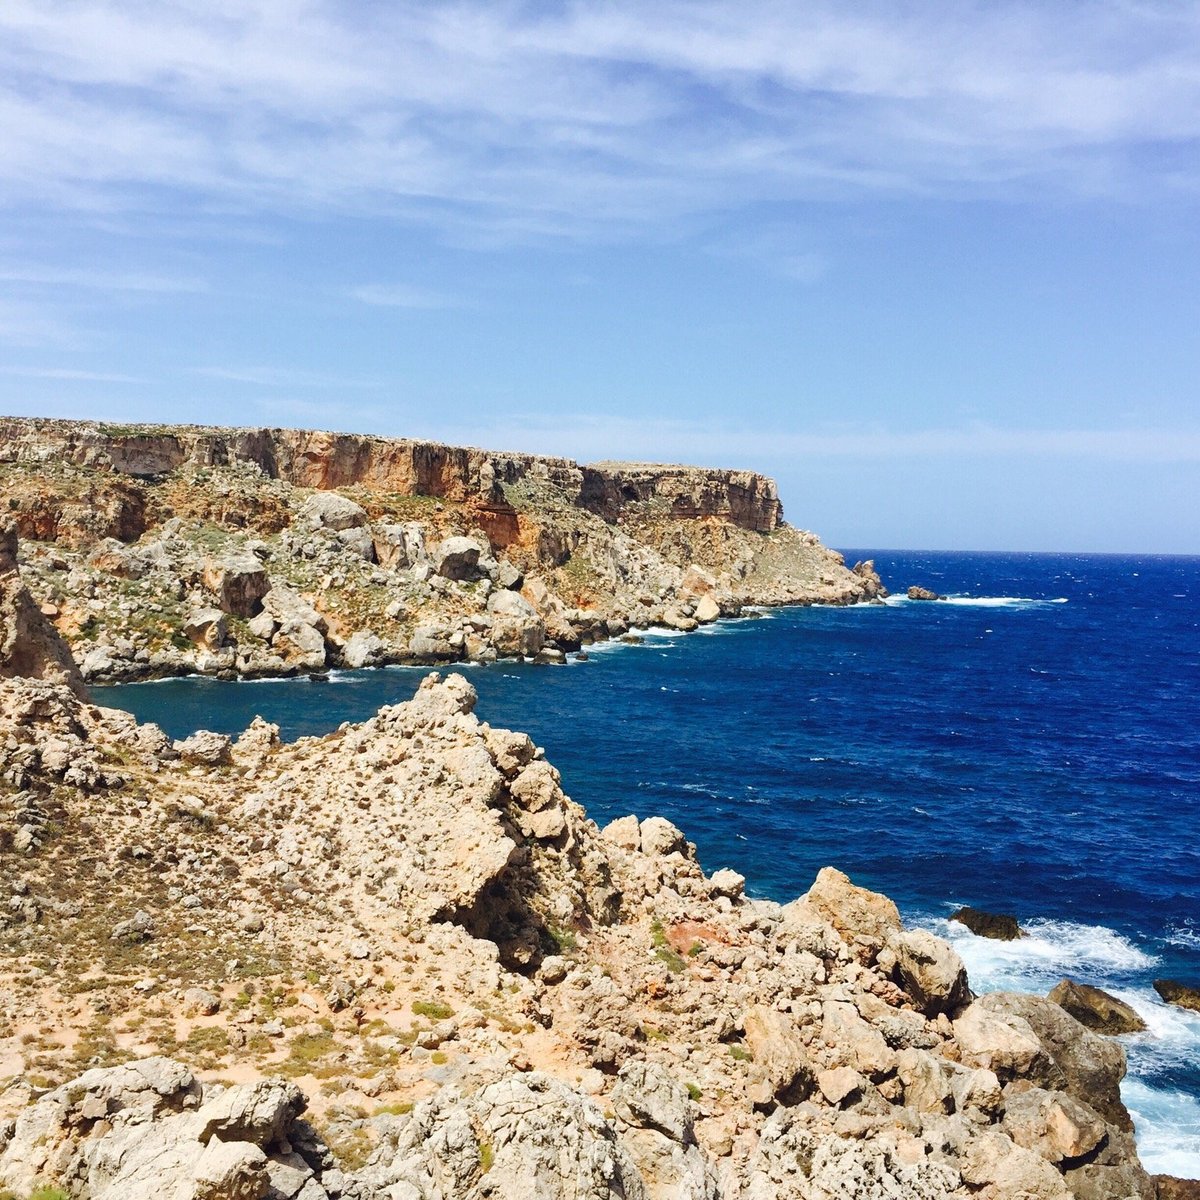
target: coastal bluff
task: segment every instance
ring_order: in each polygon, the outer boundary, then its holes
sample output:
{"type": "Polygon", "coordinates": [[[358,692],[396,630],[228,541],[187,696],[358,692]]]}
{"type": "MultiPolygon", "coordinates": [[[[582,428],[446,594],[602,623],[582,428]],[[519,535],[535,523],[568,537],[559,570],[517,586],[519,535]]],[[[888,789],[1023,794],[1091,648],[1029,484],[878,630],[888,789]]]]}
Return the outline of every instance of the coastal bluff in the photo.
{"type": "MultiPolygon", "coordinates": [[[[704,870],[684,833],[662,817],[627,815],[600,829],[570,797],[559,774],[528,736],[481,721],[473,688],[462,675],[427,674],[412,699],[323,737],[281,744],[278,729],[258,718],[236,740],[204,731],[174,743],[156,726],[95,704],[74,680],[53,677],[69,652],[50,625],[32,653],[0,675],[0,1188],[22,1200],[50,1188],[74,1200],[476,1200],[525,1196],[565,1200],[1156,1200],[1160,1185],[1141,1168],[1120,1089],[1125,1052],[1045,997],[1004,993],[975,998],[955,950],[927,932],[905,927],[893,902],[826,867],[805,894],[783,905],[751,897],[734,869],[704,870]]],[[[30,604],[18,571],[6,573],[0,645],[30,604]]]]}
{"type": "Polygon", "coordinates": [[[850,567],[814,535],[785,524],[775,482],[755,472],[635,463],[579,464],[569,459],[478,450],[421,441],[302,430],[117,425],[43,419],[0,418],[0,485],[24,545],[26,582],[42,610],[74,649],[84,678],[98,682],[198,673],[231,677],[264,677],[402,662],[438,663],[520,656],[553,663],[591,643],[656,624],[686,630],[755,605],[864,602],[886,594],[870,562],[850,567]]]}

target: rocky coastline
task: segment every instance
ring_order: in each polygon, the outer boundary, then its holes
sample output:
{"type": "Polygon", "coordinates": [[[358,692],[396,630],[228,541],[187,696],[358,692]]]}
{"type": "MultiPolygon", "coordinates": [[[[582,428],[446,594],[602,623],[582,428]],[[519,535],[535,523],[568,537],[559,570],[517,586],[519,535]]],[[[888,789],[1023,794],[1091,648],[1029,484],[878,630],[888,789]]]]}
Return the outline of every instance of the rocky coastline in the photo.
{"type": "Polygon", "coordinates": [[[967,1200],[1142,1200],[1187,1195],[1187,1183],[1151,1178],[1141,1166],[1120,1091],[1125,1052],[1047,997],[1006,993],[976,998],[954,949],[927,932],[905,928],[893,903],[826,867],[806,894],[784,905],[748,897],[735,870],[703,871],[685,834],[662,818],[626,816],[600,830],[568,796],[558,773],[528,737],[481,722],[463,676],[429,674],[412,700],[327,736],[281,745],[276,728],[257,720],[236,740],[205,732],[173,744],[157,727],[94,704],[58,630],[23,586],[11,520],[0,551],[0,1196],[62,1195],[74,1200],[458,1200],[534,1196],[548,1200],[967,1200]]]}
{"type": "Polygon", "coordinates": [[[659,624],[685,631],[758,605],[859,603],[887,595],[871,563],[848,565],[814,535],[786,525],[774,481],[752,472],[636,464],[581,465],[567,459],[498,453],[409,440],[279,429],[236,430],[186,426],[120,427],[81,422],[0,418],[0,477],[7,508],[21,535],[27,586],[72,649],[89,682],[127,681],[190,674],[253,679],[400,663],[438,664],[518,657],[556,664],[588,644],[659,624]]]}

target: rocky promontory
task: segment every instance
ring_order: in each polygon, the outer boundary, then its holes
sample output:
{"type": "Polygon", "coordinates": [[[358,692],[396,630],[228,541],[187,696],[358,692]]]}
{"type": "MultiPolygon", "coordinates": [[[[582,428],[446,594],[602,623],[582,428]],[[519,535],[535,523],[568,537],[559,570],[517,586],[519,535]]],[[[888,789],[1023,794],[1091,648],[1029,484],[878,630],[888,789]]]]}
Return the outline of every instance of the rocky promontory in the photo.
{"type": "Polygon", "coordinates": [[[749,897],[734,869],[703,870],[683,832],[662,818],[629,815],[599,829],[565,791],[563,779],[528,737],[481,721],[464,677],[429,674],[412,699],[326,736],[281,745],[277,729],[258,719],[236,740],[205,732],[174,743],[157,727],[93,704],[76,680],[57,671],[68,654],[49,624],[14,627],[30,609],[17,572],[7,572],[0,646],[37,634],[0,672],[0,1192],[94,1200],[451,1200],[530,1196],[552,1200],[1016,1200],[1154,1200],[1157,1184],[1141,1169],[1120,1090],[1124,1051],[1044,996],[972,993],[962,962],[944,941],[903,924],[894,903],[826,867],[805,895],[783,905],[749,897]]]}
{"type": "Polygon", "coordinates": [[[125,680],[189,673],[262,677],[400,662],[440,663],[520,656],[553,662],[591,642],[659,623],[686,630],[757,604],[859,603],[885,593],[870,563],[850,567],[814,535],[786,525],[774,481],[752,472],[638,464],[576,464],[573,460],[467,449],[419,441],[295,430],[113,425],[0,417],[0,474],[7,510],[22,536],[25,577],[41,611],[66,638],[87,680],[125,680]]]}

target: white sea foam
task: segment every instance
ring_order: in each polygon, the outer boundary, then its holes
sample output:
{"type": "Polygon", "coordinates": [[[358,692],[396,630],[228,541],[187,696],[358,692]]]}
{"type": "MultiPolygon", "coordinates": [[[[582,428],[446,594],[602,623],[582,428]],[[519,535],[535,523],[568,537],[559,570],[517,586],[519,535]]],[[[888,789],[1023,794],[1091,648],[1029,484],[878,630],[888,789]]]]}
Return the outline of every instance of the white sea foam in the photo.
{"type": "Polygon", "coordinates": [[[932,922],[933,931],[950,941],[963,959],[976,992],[1009,989],[1045,992],[1067,975],[1097,982],[1149,969],[1157,961],[1119,933],[1106,927],[1046,919],[1035,919],[1022,924],[1028,936],[1009,943],[975,936],[961,923],[943,920],[932,922]]]}
{"type": "Polygon", "coordinates": [[[1134,1118],[1137,1147],[1143,1164],[1149,1172],[1167,1174],[1183,1178],[1200,1178],[1200,1100],[1179,1090],[1155,1088],[1136,1078],[1129,1078],[1122,1084],[1122,1097],[1134,1118]]]}
{"type": "Polygon", "coordinates": [[[979,597],[956,595],[949,595],[938,601],[910,601],[908,597],[902,594],[888,597],[884,603],[893,606],[902,606],[910,604],[936,605],[954,607],[1026,609],[1069,603],[1068,598],[1037,598],[1013,596],[985,596],[979,597]]]}

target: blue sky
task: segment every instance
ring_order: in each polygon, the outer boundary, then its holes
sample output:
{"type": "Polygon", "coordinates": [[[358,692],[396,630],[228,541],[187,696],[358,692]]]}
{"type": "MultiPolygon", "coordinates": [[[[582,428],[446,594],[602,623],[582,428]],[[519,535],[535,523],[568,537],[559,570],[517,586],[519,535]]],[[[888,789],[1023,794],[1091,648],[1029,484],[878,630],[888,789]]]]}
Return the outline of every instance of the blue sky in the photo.
{"type": "Polygon", "coordinates": [[[789,519],[841,546],[1200,551],[1200,3],[907,3],[455,3],[7,0],[0,13],[0,409],[2,413],[329,427],[564,454],[754,467],[778,478],[789,519]]]}

